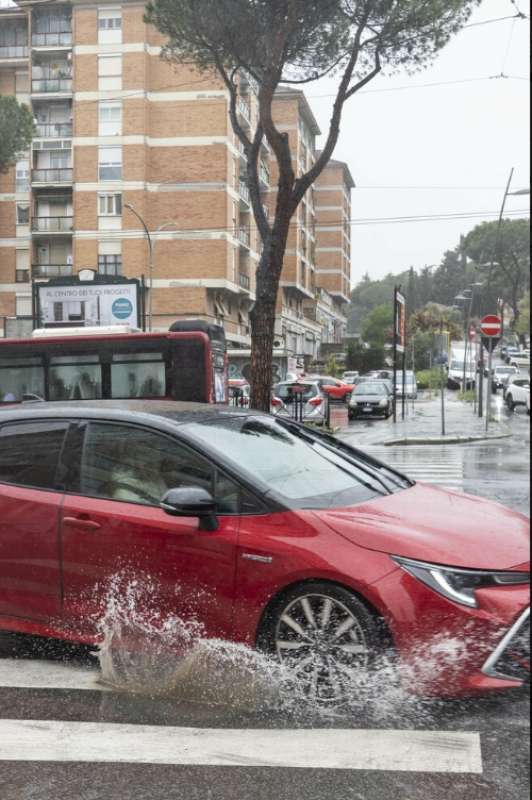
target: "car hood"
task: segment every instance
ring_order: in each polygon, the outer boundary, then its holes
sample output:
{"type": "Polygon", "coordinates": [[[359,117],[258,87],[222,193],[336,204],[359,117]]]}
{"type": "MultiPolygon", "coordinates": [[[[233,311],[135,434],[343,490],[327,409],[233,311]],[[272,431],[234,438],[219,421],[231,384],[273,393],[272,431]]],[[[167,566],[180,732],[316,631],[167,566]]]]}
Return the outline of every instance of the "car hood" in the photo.
{"type": "Polygon", "coordinates": [[[418,483],[414,487],[349,508],[324,510],[315,512],[331,529],[358,546],[377,551],[444,565],[475,569],[512,569],[529,561],[530,533],[529,520],[523,515],[488,500],[418,483]]]}

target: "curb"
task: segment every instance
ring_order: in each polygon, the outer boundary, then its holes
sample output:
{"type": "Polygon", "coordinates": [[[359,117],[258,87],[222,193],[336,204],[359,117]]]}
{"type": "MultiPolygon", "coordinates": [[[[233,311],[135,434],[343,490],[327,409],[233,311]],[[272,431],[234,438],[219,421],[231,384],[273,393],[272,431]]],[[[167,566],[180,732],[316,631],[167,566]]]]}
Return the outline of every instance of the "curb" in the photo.
{"type": "Polygon", "coordinates": [[[420,437],[416,438],[406,438],[390,440],[381,443],[382,445],[388,447],[401,445],[406,446],[412,445],[457,444],[504,439],[513,437],[511,433],[501,433],[503,434],[468,436],[444,436],[425,438],[420,437]]]}

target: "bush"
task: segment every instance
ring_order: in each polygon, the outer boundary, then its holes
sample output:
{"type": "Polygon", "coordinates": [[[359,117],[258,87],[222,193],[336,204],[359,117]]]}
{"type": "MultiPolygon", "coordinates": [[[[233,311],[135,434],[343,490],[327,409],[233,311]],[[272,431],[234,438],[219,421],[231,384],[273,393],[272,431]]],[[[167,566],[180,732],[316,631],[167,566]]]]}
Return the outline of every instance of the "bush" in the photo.
{"type": "Polygon", "coordinates": [[[418,389],[425,390],[429,389],[432,390],[439,389],[441,385],[441,372],[440,368],[434,368],[430,370],[421,370],[416,373],[416,378],[418,386],[418,389]]]}

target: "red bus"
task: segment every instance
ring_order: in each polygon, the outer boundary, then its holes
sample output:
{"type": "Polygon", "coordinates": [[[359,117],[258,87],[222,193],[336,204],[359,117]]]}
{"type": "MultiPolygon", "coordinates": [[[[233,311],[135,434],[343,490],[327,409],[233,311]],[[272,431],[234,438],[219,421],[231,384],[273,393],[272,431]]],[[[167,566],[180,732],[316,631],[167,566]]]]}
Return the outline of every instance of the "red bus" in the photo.
{"type": "Polygon", "coordinates": [[[186,320],[175,323],[167,333],[130,332],[121,326],[110,328],[47,330],[34,331],[32,339],[0,339],[0,404],[35,401],[68,401],[100,399],[171,399],[179,401],[214,403],[227,403],[227,361],[224,328],[201,321],[186,320]]]}

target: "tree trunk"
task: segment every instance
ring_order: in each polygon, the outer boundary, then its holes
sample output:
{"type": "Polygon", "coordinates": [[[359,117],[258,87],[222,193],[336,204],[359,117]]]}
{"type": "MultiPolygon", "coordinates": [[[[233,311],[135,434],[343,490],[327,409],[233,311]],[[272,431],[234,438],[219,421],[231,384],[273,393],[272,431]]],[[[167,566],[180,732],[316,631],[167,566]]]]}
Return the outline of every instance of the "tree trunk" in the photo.
{"type": "Polygon", "coordinates": [[[271,404],[271,392],[273,377],[273,353],[275,320],[280,279],[283,265],[289,221],[285,231],[273,233],[269,246],[265,245],[257,273],[256,302],[250,313],[251,331],[251,373],[252,377],[251,394],[251,407],[269,413],[271,404]]]}

